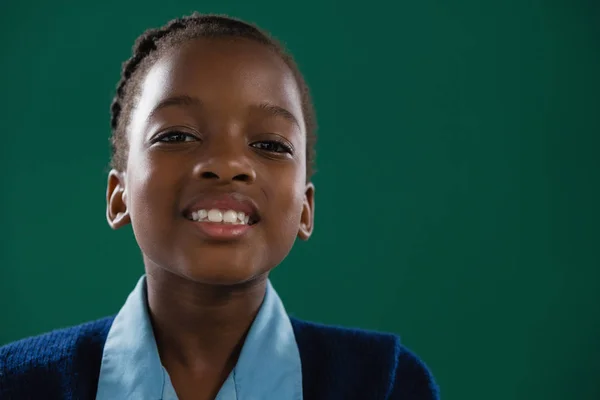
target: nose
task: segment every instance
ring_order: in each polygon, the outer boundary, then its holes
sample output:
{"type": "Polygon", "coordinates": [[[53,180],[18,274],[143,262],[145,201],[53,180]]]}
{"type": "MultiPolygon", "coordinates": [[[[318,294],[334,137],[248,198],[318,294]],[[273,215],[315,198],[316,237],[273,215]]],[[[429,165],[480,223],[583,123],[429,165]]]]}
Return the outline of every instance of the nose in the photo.
{"type": "Polygon", "coordinates": [[[229,142],[222,145],[216,145],[211,148],[206,149],[208,155],[197,162],[194,169],[194,175],[200,179],[228,182],[235,181],[249,183],[256,181],[256,172],[251,162],[242,150],[233,148],[229,142]]]}

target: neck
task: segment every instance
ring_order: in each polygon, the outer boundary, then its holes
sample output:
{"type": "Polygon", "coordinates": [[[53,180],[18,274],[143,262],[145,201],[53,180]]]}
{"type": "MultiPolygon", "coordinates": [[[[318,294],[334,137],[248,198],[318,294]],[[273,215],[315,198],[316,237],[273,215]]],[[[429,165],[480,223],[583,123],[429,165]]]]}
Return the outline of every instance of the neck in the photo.
{"type": "Polygon", "coordinates": [[[266,274],[246,283],[234,286],[204,284],[191,281],[158,267],[147,267],[147,284],[149,309],[155,336],[162,363],[169,372],[173,369],[190,371],[195,374],[214,374],[218,372],[225,379],[235,365],[247,333],[264,299],[267,281],[266,274]]]}

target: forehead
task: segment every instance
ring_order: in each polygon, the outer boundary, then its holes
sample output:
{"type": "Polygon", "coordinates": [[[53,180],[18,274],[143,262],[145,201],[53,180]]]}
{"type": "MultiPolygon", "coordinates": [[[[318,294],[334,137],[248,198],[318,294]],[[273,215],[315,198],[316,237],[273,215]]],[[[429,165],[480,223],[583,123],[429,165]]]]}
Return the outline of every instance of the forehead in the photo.
{"type": "Polygon", "coordinates": [[[140,95],[132,124],[146,118],[157,104],[167,98],[180,95],[188,95],[199,98],[203,103],[215,108],[226,106],[230,108],[243,107],[254,104],[270,103],[286,109],[296,116],[299,121],[303,121],[301,95],[292,71],[277,53],[265,45],[246,39],[212,39],[200,38],[170,48],[151,66],[143,80],[139,91],[140,95]]]}

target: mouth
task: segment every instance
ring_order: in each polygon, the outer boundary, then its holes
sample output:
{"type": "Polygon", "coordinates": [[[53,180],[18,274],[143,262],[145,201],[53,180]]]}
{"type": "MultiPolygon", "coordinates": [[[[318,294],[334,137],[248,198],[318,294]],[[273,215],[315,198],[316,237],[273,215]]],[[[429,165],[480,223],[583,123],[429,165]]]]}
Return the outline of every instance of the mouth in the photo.
{"type": "Polygon", "coordinates": [[[256,203],[249,197],[240,193],[234,192],[228,193],[206,193],[198,197],[187,206],[183,212],[183,216],[188,220],[205,227],[209,227],[217,229],[221,228],[248,227],[255,225],[260,221],[260,215],[256,203]]]}
{"type": "Polygon", "coordinates": [[[246,225],[250,226],[256,224],[259,220],[256,213],[250,213],[248,214],[244,211],[233,209],[224,209],[214,208],[208,209],[203,208],[189,212],[185,216],[188,220],[198,222],[203,222],[227,225],[246,225]]]}

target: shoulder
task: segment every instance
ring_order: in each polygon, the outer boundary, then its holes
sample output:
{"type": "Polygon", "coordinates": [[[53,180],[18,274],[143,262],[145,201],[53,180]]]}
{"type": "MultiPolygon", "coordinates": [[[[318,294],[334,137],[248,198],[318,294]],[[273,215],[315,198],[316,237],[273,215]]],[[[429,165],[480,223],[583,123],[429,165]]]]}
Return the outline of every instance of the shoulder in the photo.
{"type": "Polygon", "coordinates": [[[45,398],[52,398],[59,397],[66,387],[71,387],[75,384],[81,384],[85,378],[90,377],[92,383],[96,368],[99,372],[104,343],[114,317],[107,317],[102,319],[24,339],[0,347],[0,399],[5,395],[9,398],[16,397],[34,397],[35,393],[45,393],[45,398]],[[75,382],[76,377],[81,379],[75,382]]]}
{"type": "Polygon", "coordinates": [[[333,398],[371,398],[413,400],[439,399],[438,389],[431,373],[423,361],[409,349],[402,345],[400,339],[397,335],[366,330],[320,324],[291,318],[301,357],[303,373],[312,383],[306,388],[309,392],[314,391],[315,396],[308,395],[307,398],[317,398],[316,393],[326,387],[335,388],[341,395],[330,393],[333,398]]]}
{"type": "Polygon", "coordinates": [[[26,368],[33,368],[60,363],[64,360],[73,356],[73,350],[85,351],[90,346],[103,344],[111,324],[113,317],[107,317],[102,319],[66,328],[56,330],[40,335],[20,340],[0,347],[0,364],[3,376],[9,371],[26,368]]]}

